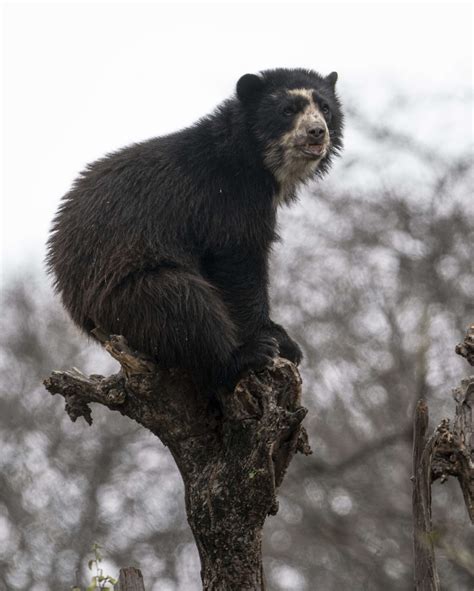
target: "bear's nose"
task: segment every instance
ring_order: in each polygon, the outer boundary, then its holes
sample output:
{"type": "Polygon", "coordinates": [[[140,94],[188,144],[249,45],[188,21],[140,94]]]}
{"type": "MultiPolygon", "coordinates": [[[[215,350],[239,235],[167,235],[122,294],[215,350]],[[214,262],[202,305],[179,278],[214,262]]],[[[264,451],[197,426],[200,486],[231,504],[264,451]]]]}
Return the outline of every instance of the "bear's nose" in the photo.
{"type": "Polygon", "coordinates": [[[308,135],[311,139],[320,141],[323,140],[326,132],[325,128],[321,126],[315,126],[308,129],[307,132],[308,135]]]}

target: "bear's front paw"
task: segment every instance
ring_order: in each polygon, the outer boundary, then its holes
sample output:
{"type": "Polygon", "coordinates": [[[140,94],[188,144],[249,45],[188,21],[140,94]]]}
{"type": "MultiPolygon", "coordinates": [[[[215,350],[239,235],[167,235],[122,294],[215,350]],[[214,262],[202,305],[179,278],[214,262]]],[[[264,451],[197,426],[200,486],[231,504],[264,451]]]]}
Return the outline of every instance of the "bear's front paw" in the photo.
{"type": "Polygon", "coordinates": [[[269,326],[265,329],[265,333],[277,339],[279,347],[279,355],[297,365],[299,365],[304,357],[301,349],[297,343],[290,337],[282,326],[275,323],[271,322],[269,326]]]}
{"type": "Polygon", "coordinates": [[[270,335],[266,334],[261,334],[239,348],[239,363],[242,370],[247,369],[258,371],[262,370],[272,364],[273,359],[279,355],[279,345],[277,339],[270,335]]]}
{"type": "Polygon", "coordinates": [[[234,353],[232,363],[222,370],[218,382],[232,392],[244,373],[249,370],[260,371],[271,365],[274,358],[279,355],[279,348],[278,341],[273,337],[267,334],[261,334],[239,347],[234,353]]]}
{"type": "Polygon", "coordinates": [[[302,351],[298,344],[289,337],[280,343],[280,356],[292,362],[297,366],[301,363],[303,356],[302,351]]]}

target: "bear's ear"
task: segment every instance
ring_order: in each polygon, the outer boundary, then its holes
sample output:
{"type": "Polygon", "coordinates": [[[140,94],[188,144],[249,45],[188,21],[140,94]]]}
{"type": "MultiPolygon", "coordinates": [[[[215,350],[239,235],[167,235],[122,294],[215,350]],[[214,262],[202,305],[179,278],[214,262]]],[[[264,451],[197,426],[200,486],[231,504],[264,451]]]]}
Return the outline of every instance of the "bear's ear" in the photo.
{"type": "Polygon", "coordinates": [[[264,85],[262,78],[257,75],[253,74],[245,74],[238,80],[236,89],[238,98],[244,103],[250,101],[256,97],[262,89],[264,85]]]}
{"type": "Polygon", "coordinates": [[[331,72],[325,79],[334,90],[335,86],[335,85],[338,79],[338,75],[337,72],[331,72]]]}

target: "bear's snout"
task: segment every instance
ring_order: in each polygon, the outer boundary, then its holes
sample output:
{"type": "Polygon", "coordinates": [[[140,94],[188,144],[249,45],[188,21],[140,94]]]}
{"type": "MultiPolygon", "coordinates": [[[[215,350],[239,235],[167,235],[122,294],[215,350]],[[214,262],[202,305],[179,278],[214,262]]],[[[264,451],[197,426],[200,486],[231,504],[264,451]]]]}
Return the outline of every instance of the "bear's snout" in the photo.
{"type": "Polygon", "coordinates": [[[308,140],[312,141],[316,143],[321,143],[325,141],[326,135],[326,128],[319,125],[315,125],[308,128],[306,132],[307,134],[308,140]]]}

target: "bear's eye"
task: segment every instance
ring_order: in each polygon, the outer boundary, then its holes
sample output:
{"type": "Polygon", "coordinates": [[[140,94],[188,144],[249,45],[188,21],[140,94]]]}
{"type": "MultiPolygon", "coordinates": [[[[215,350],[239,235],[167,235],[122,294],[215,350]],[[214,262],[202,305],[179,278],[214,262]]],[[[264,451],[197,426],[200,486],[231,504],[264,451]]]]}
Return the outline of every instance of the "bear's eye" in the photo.
{"type": "Polygon", "coordinates": [[[293,106],[287,105],[289,106],[284,107],[282,111],[283,115],[287,116],[291,116],[295,113],[295,109],[293,106]]]}
{"type": "Polygon", "coordinates": [[[329,115],[330,111],[329,106],[327,104],[323,104],[322,107],[322,112],[325,116],[329,115]]]}

